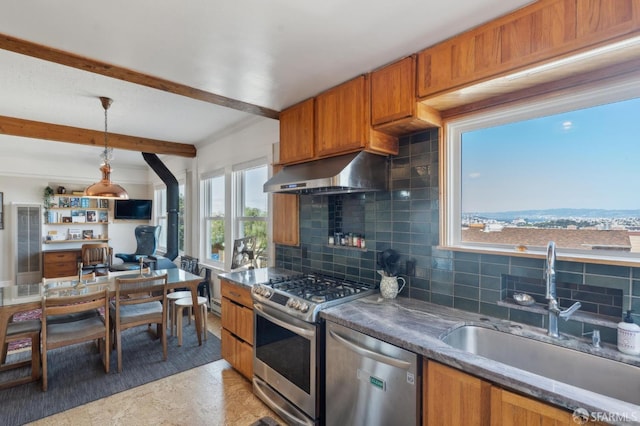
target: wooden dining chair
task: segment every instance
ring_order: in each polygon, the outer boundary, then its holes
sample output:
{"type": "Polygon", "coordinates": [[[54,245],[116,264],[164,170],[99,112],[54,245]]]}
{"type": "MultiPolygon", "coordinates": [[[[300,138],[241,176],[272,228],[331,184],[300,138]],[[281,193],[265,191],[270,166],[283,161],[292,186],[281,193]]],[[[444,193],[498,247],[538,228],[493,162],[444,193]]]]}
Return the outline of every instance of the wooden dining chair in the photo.
{"type": "Polygon", "coordinates": [[[106,243],[86,243],[81,246],[81,257],[83,272],[93,272],[99,275],[108,275],[112,263],[111,259],[112,255],[112,248],[106,243]]]}
{"type": "Polygon", "coordinates": [[[46,391],[48,386],[47,359],[48,351],[56,348],[73,345],[83,342],[97,340],[99,351],[102,357],[105,373],[109,373],[111,347],[110,343],[109,296],[109,289],[92,292],[68,296],[58,295],[49,297],[45,294],[42,304],[42,329],[41,333],[42,349],[42,390],[46,391]],[[55,317],[77,315],[82,319],[56,323],[52,323],[49,319],[55,317]],[[104,309],[104,315],[82,317],[81,313],[97,311],[100,307],[104,309]]]}
{"type": "MultiPolygon", "coordinates": [[[[60,315],[49,315],[48,320],[49,324],[75,321],[93,316],[99,316],[100,314],[99,309],[89,310],[81,312],[71,313],[60,315]]],[[[61,287],[72,287],[78,279],[77,275],[73,276],[69,276],[53,278],[42,278],[43,287],[46,289],[48,284],[55,283],[61,283],[61,287]]],[[[81,276],[81,281],[90,281],[95,280],[96,276],[93,272],[81,276]]]]}
{"type": "Polygon", "coordinates": [[[23,321],[12,321],[8,323],[7,327],[5,340],[2,346],[2,350],[0,366],[0,371],[4,371],[17,368],[21,368],[30,365],[31,371],[31,375],[0,383],[0,390],[10,387],[38,380],[41,374],[40,336],[41,326],[40,320],[25,320],[23,321]],[[11,342],[22,340],[31,339],[31,359],[6,364],[8,345],[11,342]]]}
{"type": "Polygon", "coordinates": [[[116,295],[110,306],[111,312],[111,326],[114,336],[114,342],[117,352],[118,372],[122,372],[122,331],[134,327],[151,324],[156,324],[156,336],[161,338],[163,349],[163,359],[167,361],[167,337],[166,333],[167,323],[167,274],[159,276],[127,278],[116,277],[115,283],[116,295]]]}

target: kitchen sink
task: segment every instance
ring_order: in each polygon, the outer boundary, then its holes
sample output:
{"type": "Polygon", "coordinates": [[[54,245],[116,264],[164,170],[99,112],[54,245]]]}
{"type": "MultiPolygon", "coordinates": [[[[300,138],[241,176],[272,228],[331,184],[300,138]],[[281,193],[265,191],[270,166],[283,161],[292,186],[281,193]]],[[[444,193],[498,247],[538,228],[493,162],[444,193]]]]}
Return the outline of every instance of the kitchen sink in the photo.
{"type": "Polygon", "coordinates": [[[615,361],[548,343],[492,329],[468,325],[453,330],[440,340],[451,346],[498,362],[561,382],[634,404],[640,404],[640,367],[615,361]]]}

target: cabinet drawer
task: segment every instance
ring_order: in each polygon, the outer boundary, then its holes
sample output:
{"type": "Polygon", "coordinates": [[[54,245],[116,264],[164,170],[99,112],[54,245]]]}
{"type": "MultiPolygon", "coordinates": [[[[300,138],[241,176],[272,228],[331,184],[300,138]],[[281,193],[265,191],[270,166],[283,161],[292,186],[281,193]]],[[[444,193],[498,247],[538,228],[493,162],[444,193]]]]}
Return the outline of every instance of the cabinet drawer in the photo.
{"type": "Polygon", "coordinates": [[[237,303],[247,307],[252,308],[253,304],[249,288],[243,287],[225,280],[221,280],[221,292],[222,296],[227,298],[237,303]]]}
{"type": "Polygon", "coordinates": [[[77,250],[70,251],[58,251],[44,252],[43,256],[44,258],[44,264],[52,263],[69,262],[76,263],[81,255],[81,251],[77,250]]]}

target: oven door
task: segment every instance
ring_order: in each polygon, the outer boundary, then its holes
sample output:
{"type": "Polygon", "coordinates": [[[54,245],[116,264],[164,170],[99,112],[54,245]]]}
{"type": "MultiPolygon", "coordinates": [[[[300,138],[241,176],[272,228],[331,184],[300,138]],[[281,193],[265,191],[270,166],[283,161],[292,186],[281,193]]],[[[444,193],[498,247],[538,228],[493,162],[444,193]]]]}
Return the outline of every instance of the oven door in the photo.
{"type": "Polygon", "coordinates": [[[283,312],[255,301],[254,306],[254,374],[315,421],[319,413],[317,381],[318,336],[317,325],[296,319],[283,312]]]}

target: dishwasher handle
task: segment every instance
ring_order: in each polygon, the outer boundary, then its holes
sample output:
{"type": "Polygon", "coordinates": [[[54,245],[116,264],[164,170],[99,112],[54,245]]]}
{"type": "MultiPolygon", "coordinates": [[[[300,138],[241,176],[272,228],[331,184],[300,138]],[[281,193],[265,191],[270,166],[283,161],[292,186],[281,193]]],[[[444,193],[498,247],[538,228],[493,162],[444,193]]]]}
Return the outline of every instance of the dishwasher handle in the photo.
{"type": "Polygon", "coordinates": [[[411,366],[411,363],[406,361],[391,357],[371,350],[361,346],[347,339],[346,337],[342,336],[337,332],[333,330],[329,330],[330,336],[334,339],[354,352],[377,361],[402,369],[409,370],[411,366]]]}

